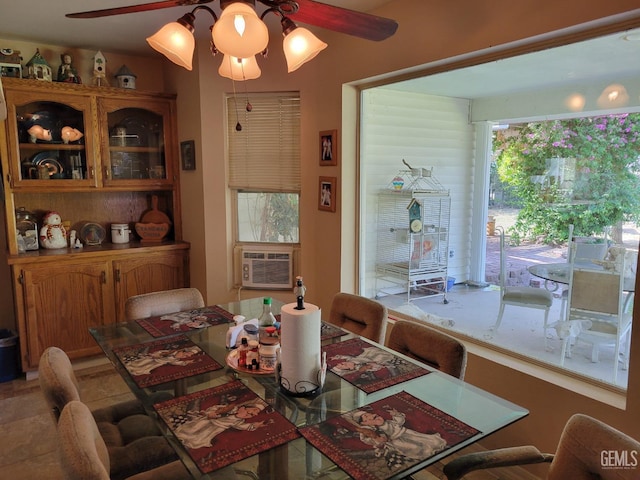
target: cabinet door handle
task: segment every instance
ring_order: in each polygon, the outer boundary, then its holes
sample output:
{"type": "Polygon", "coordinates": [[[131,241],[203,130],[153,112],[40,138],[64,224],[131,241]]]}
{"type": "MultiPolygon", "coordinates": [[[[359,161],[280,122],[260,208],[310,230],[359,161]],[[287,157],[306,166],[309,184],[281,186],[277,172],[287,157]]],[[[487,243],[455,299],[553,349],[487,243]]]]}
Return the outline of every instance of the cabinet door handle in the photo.
{"type": "Polygon", "coordinates": [[[104,284],[108,283],[106,281],[106,272],[104,271],[102,271],[101,276],[101,280],[103,284],[104,284]]]}
{"type": "Polygon", "coordinates": [[[90,180],[94,178],[94,167],[92,166],[90,166],[88,170],[90,180]]]}
{"type": "Polygon", "coordinates": [[[106,166],[104,166],[104,172],[103,174],[105,178],[109,179],[110,177],[110,169],[106,166]]]}
{"type": "Polygon", "coordinates": [[[116,269],[115,272],[115,280],[116,282],[120,282],[120,269],[116,269]]]}

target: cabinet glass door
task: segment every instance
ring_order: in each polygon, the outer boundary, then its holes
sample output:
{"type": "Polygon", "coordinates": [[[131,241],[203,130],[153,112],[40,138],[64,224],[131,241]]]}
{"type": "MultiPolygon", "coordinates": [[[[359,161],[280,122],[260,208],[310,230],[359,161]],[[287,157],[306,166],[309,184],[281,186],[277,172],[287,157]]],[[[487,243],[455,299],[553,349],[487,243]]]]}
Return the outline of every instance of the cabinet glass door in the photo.
{"type": "Polygon", "coordinates": [[[135,104],[126,103],[113,99],[107,99],[102,102],[102,116],[106,123],[103,133],[107,138],[103,138],[103,183],[107,186],[143,184],[147,185],[152,184],[164,185],[169,183],[170,174],[166,154],[166,137],[167,125],[170,120],[170,109],[168,104],[142,101],[135,104]]]}
{"type": "Polygon", "coordinates": [[[89,156],[92,151],[92,135],[86,129],[90,113],[90,103],[86,98],[71,96],[59,96],[59,101],[33,101],[23,93],[17,94],[15,99],[8,91],[8,99],[11,110],[8,120],[10,127],[9,146],[16,154],[10,167],[14,188],[33,186],[45,188],[67,188],[72,185],[93,183],[93,158],[89,156]]]}

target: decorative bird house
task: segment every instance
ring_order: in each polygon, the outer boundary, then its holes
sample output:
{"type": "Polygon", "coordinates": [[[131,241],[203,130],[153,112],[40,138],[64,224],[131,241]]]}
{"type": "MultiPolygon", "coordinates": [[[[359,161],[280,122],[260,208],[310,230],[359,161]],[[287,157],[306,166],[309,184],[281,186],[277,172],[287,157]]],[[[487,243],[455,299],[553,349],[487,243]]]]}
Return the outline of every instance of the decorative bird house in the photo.
{"type": "Polygon", "coordinates": [[[108,82],[106,78],[106,59],[101,51],[97,51],[94,57],[93,81],[93,85],[98,86],[108,86],[108,82]]]}
{"type": "Polygon", "coordinates": [[[39,49],[37,49],[33,57],[28,61],[26,65],[27,69],[27,74],[28,78],[33,79],[45,81],[52,82],[52,72],[51,68],[46,61],[42,56],[39,51],[39,49]]]}
{"type": "Polygon", "coordinates": [[[20,51],[9,49],[0,49],[0,76],[22,78],[22,68],[21,64],[22,58],[20,55],[20,51]]]}
{"type": "Polygon", "coordinates": [[[135,83],[137,77],[126,65],[122,65],[121,67],[115,75],[118,82],[118,86],[121,88],[135,89],[136,87],[135,83]]]}

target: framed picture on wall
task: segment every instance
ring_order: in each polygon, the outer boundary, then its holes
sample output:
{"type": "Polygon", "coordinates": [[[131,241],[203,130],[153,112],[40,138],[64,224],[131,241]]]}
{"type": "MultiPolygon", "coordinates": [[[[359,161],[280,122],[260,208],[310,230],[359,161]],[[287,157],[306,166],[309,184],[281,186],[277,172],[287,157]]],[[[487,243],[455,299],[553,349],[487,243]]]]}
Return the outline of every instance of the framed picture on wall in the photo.
{"type": "Polygon", "coordinates": [[[195,170],[195,143],[193,139],[188,141],[184,141],[180,143],[180,147],[182,164],[182,170],[195,170]]]}
{"type": "Polygon", "coordinates": [[[318,209],[331,212],[336,212],[337,181],[337,177],[327,177],[321,176],[319,179],[319,186],[318,209]]]}
{"type": "Polygon", "coordinates": [[[328,131],[321,131],[319,137],[319,160],[320,166],[335,166],[338,164],[337,151],[337,130],[330,130],[328,131]]]}

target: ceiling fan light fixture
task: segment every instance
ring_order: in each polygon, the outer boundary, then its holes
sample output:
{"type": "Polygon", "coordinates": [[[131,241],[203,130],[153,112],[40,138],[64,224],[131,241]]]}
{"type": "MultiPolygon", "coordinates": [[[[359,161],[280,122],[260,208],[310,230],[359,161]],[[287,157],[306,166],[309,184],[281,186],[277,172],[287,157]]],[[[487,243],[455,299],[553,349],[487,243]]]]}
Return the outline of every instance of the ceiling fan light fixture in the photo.
{"type": "Polygon", "coordinates": [[[293,72],[312,59],[321,51],[329,45],[319,39],[311,32],[307,28],[299,27],[290,19],[284,16],[281,21],[283,29],[283,48],[289,73],[293,72]]]}
{"type": "Polygon", "coordinates": [[[235,81],[240,81],[256,79],[261,76],[261,70],[254,56],[247,58],[240,58],[225,54],[218,70],[220,76],[231,79],[235,81]]]}
{"type": "Polygon", "coordinates": [[[254,8],[246,3],[236,2],[225,7],[220,17],[213,26],[212,31],[213,40],[218,50],[225,54],[231,55],[238,58],[249,58],[262,51],[266,48],[269,40],[268,29],[264,22],[258,17],[254,8]]]}
{"type": "Polygon", "coordinates": [[[165,25],[157,32],[146,40],[151,47],[162,54],[174,63],[190,71],[192,70],[192,63],[193,53],[195,49],[195,41],[193,33],[195,16],[189,12],[182,17],[178,21],[169,23],[165,25]]]}

